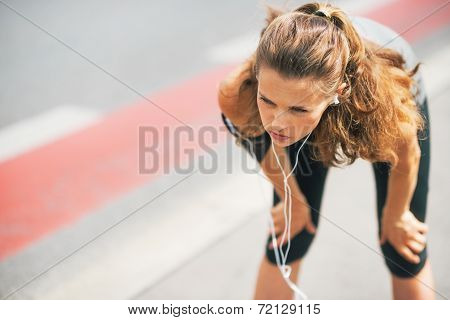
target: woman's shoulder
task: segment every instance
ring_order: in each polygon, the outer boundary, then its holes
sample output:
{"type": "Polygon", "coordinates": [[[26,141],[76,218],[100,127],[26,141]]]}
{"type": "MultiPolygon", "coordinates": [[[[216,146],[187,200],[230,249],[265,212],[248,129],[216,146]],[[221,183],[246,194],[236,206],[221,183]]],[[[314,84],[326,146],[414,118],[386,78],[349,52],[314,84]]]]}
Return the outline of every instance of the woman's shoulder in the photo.
{"type": "Polygon", "coordinates": [[[246,97],[247,93],[240,92],[240,87],[237,83],[233,84],[222,83],[219,87],[218,94],[218,101],[219,107],[223,115],[236,126],[240,127],[245,126],[248,121],[248,112],[249,108],[246,97]]]}
{"type": "Polygon", "coordinates": [[[258,113],[257,109],[255,110],[256,106],[251,106],[256,103],[253,90],[248,87],[243,90],[238,89],[230,91],[224,90],[223,91],[219,89],[219,106],[221,110],[222,119],[230,132],[235,136],[243,133],[247,136],[258,137],[264,134],[265,131],[263,127],[254,124],[254,117],[259,115],[255,115],[255,111],[258,113]]]}
{"type": "Polygon", "coordinates": [[[248,123],[249,119],[253,114],[255,110],[257,86],[257,82],[252,73],[252,63],[251,58],[249,58],[226,75],[224,79],[220,83],[218,89],[218,104],[223,114],[236,126],[244,126],[248,123]]]}

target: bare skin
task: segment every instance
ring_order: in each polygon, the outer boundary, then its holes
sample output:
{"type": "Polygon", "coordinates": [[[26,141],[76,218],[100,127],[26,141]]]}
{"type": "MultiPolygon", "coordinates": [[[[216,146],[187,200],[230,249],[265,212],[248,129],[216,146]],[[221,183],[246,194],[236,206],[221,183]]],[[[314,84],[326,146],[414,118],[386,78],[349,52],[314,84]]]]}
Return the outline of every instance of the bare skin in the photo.
{"type": "MultiPolygon", "coordinates": [[[[265,255],[262,259],[258,273],[256,286],[253,299],[256,300],[293,300],[294,296],[293,292],[283,278],[278,268],[279,266],[272,264],[265,255]]],[[[298,260],[289,264],[292,269],[290,278],[294,283],[297,282],[301,261],[302,260],[298,260]]]]}
{"type": "Polygon", "coordinates": [[[428,258],[423,269],[419,273],[415,278],[401,278],[394,276],[391,277],[392,288],[393,292],[393,299],[398,300],[434,300],[435,296],[434,287],[435,287],[433,277],[430,260],[428,258]]]}

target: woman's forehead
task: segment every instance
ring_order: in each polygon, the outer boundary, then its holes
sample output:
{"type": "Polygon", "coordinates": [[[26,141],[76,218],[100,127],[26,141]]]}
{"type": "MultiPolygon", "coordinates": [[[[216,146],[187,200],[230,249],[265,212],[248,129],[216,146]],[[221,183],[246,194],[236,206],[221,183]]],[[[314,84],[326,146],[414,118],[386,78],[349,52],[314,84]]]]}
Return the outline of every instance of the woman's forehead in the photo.
{"type": "Polygon", "coordinates": [[[288,104],[297,103],[301,101],[310,105],[322,100],[324,97],[322,93],[318,88],[318,83],[311,78],[288,79],[281,76],[276,70],[269,68],[260,68],[258,76],[258,91],[266,97],[276,103],[284,103],[288,104]]]}

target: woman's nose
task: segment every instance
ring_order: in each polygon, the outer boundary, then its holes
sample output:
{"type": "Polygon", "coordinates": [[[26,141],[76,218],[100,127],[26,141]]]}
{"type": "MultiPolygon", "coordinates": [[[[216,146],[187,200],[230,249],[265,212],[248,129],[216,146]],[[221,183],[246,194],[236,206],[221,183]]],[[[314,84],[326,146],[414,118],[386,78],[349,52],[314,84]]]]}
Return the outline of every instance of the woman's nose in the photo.
{"type": "Polygon", "coordinates": [[[274,130],[282,131],[287,125],[286,124],[285,117],[286,113],[285,111],[281,111],[274,114],[271,125],[274,130]]]}

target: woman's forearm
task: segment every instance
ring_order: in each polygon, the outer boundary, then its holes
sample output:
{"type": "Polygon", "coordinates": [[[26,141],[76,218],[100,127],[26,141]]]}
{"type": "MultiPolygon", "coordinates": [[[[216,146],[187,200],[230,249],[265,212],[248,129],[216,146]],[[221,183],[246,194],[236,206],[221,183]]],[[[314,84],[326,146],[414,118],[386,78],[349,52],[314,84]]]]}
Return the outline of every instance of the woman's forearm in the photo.
{"type": "Polygon", "coordinates": [[[383,210],[385,214],[393,216],[402,214],[404,211],[409,209],[410,205],[417,182],[417,178],[420,160],[420,149],[419,152],[404,161],[401,160],[397,166],[391,168],[388,183],[388,192],[386,201],[383,210]]]}

